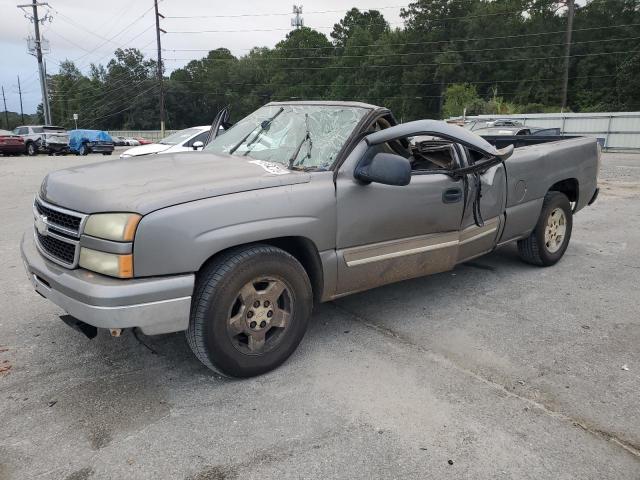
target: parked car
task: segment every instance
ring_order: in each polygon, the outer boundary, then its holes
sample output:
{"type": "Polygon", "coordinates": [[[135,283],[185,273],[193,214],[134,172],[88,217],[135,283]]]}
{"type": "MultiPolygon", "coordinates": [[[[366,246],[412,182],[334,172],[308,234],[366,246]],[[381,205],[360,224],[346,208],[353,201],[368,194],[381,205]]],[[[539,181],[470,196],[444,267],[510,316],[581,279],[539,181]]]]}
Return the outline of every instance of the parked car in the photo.
{"type": "Polygon", "coordinates": [[[291,355],[305,334],[314,304],[397,281],[445,271],[514,241],[524,262],[551,267],[563,257],[570,240],[574,214],[596,201],[600,151],[595,138],[558,139],[531,147],[499,149],[473,132],[435,120],[419,120],[398,125],[389,109],[356,102],[284,102],[265,105],[213,139],[201,154],[181,153],[80,166],[47,175],[35,200],[36,221],[23,237],[21,249],[26,269],[36,291],[69,312],[62,319],[92,337],[100,326],[119,336],[124,328],[138,327],[148,335],[184,331],[192,351],[206,366],[225,375],[243,377],[261,374],[280,365],[291,355]]]}
{"type": "Polygon", "coordinates": [[[70,151],[79,155],[86,155],[90,153],[101,153],[104,155],[111,155],[114,149],[114,143],[111,137],[107,132],[99,130],[78,129],[69,131],[69,135],[70,151]]]}
{"type": "Polygon", "coordinates": [[[204,126],[194,127],[179,131],[168,136],[156,143],[141,146],[127,150],[120,155],[120,158],[126,158],[136,156],[163,153],[172,153],[184,151],[189,151],[201,149],[205,142],[211,128],[210,124],[209,126],[204,126]],[[202,145],[195,145],[200,141],[202,145]]]}
{"type": "Polygon", "coordinates": [[[69,138],[67,132],[64,128],[56,126],[21,126],[17,127],[13,130],[13,134],[21,136],[23,138],[27,155],[33,156],[41,152],[51,154],[66,154],[69,150],[69,138]]]}
{"type": "Polygon", "coordinates": [[[126,146],[139,146],[140,144],[140,142],[134,138],[132,137],[125,137],[125,140],[126,146]]]}
{"type": "Polygon", "coordinates": [[[135,141],[136,139],[138,141],[140,145],[146,145],[154,143],[152,140],[147,139],[143,137],[135,137],[135,141]]]}
{"type": "Polygon", "coordinates": [[[12,132],[5,130],[0,130],[0,153],[6,156],[11,155],[20,155],[25,153],[25,148],[24,139],[21,137],[12,133],[12,132]]]}
{"type": "Polygon", "coordinates": [[[469,124],[468,128],[475,133],[482,136],[512,136],[527,135],[550,136],[556,136],[561,134],[560,128],[539,127],[531,126],[526,126],[520,121],[509,119],[499,119],[492,121],[476,121],[469,124]]]}
{"type": "Polygon", "coordinates": [[[128,144],[125,138],[121,136],[115,136],[111,135],[111,137],[115,146],[127,146],[128,144]]]}

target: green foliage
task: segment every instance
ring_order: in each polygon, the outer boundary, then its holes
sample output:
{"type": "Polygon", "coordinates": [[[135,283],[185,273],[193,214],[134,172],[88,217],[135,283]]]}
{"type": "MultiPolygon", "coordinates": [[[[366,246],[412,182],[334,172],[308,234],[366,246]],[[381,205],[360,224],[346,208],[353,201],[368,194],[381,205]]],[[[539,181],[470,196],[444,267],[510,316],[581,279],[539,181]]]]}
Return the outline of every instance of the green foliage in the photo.
{"type": "MultiPolygon", "coordinates": [[[[566,11],[561,0],[415,0],[400,11],[405,27],[392,29],[379,11],[350,9],[327,36],[310,28],[295,29],[273,48],[255,48],[239,58],[221,47],[165,76],[167,129],[209,124],[220,107],[230,105],[232,118],[238,119],[268,101],[312,99],[358,100],[391,108],[399,119],[440,118],[461,114],[465,106],[468,113],[501,113],[559,111],[562,82],[566,11]]],[[[640,110],[640,0],[591,0],[577,3],[569,75],[569,111],[640,110]]],[[[89,128],[159,128],[158,93],[156,63],[135,49],[117,50],[114,58],[105,66],[92,66],[88,75],[82,75],[71,62],[63,62],[58,74],[51,76],[52,93],[51,104],[54,123],[71,126],[73,112],[80,115],[79,126],[89,128]]]]}
{"type": "Polygon", "coordinates": [[[348,40],[353,37],[356,30],[367,30],[374,41],[379,39],[384,34],[389,31],[389,25],[380,12],[376,10],[370,10],[362,12],[356,8],[353,8],[346,13],[344,18],[334,25],[334,28],[330,35],[333,39],[336,46],[343,47],[347,44],[348,40]]]}
{"type": "Polygon", "coordinates": [[[25,114],[23,122],[19,112],[6,111],[6,116],[4,111],[0,111],[0,129],[8,130],[12,130],[16,127],[20,125],[38,124],[41,123],[37,113],[35,114],[25,114]],[[8,125],[6,120],[8,117],[8,125]]]}
{"type": "Polygon", "coordinates": [[[443,118],[463,116],[466,108],[466,115],[488,114],[499,115],[505,115],[523,113],[544,113],[559,112],[560,106],[551,106],[538,103],[531,103],[523,105],[508,101],[502,97],[497,95],[497,90],[493,90],[493,96],[486,99],[481,98],[478,94],[475,86],[467,84],[455,84],[448,86],[445,92],[445,98],[443,110],[443,118]]]}
{"type": "Polygon", "coordinates": [[[455,84],[449,86],[445,92],[445,100],[443,110],[443,118],[458,116],[462,116],[465,112],[466,108],[466,115],[471,115],[484,113],[484,106],[485,104],[478,94],[475,86],[467,84],[455,84]]]}

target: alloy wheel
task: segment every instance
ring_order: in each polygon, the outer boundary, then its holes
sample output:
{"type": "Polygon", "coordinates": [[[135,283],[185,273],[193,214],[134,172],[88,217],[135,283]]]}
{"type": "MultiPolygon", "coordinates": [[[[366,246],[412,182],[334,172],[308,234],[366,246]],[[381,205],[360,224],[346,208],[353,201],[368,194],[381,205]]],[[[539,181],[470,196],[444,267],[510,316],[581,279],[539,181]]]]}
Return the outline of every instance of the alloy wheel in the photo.
{"type": "Polygon", "coordinates": [[[545,228],[545,245],[548,252],[553,253],[557,252],[561,247],[564,241],[566,233],[567,223],[566,216],[562,208],[555,208],[549,215],[545,228]]]}
{"type": "Polygon", "coordinates": [[[290,287],[283,280],[269,277],[259,277],[249,282],[240,289],[229,312],[227,324],[227,332],[235,348],[246,354],[257,355],[265,353],[276,347],[284,337],[284,333],[290,323],[294,305],[290,287]]]}

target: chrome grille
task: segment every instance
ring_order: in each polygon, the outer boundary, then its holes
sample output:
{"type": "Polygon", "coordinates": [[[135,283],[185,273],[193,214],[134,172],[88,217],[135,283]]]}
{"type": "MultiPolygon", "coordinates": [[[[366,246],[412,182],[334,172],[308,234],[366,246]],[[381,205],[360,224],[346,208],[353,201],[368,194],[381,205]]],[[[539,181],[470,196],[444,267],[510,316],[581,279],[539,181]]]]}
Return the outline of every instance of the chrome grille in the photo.
{"type": "Polygon", "coordinates": [[[87,215],[62,208],[44,201],[36,197],[33,210],[35,222],[34,233],[36,244],[41,254],[46,258],[67,268],[74,268],[78,265],[79,249],[79,241],[87,215]]]}
{"type": "Polygon", "coordinates": [[[76,248],[77,248],[76,244],[69,243],[51,235],[42,236],[39,232],[36,231],[37,240],[40,245],[48,254],[66,265],[72,266],[75,262],[76,248]]]}
{"type": "Polygon", "coordinates": [[[36,199],[35,203],[35,207],[38,213],[47,217],[48,223],[52,226],[58,226],[73,232],[78,233],[82,219],[82,217],[73,215],[64,210],[56,209],[52,206],[46,206],[40,199],[36,199]]]}

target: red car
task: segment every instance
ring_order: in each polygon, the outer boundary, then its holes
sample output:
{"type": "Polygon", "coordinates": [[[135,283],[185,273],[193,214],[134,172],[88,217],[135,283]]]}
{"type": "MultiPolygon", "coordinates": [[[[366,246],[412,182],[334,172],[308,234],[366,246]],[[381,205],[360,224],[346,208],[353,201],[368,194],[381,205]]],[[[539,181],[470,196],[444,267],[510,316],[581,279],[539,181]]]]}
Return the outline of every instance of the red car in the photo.
{"type": "Polygon", "coordinates": [[[25,153],[25,145],[24,140],[22,137],[15,135],[11,132],[6,130],[0,130],[0,153],[6,156],[11,155],[19,155],[25,153]]]}
{"type": "Polygon", "coordinates": [[[135,137],[135,141],[136,139],[140,144],[141,145],[145,145],[154,143],[153,141],[142,137],[135,137]]]}

